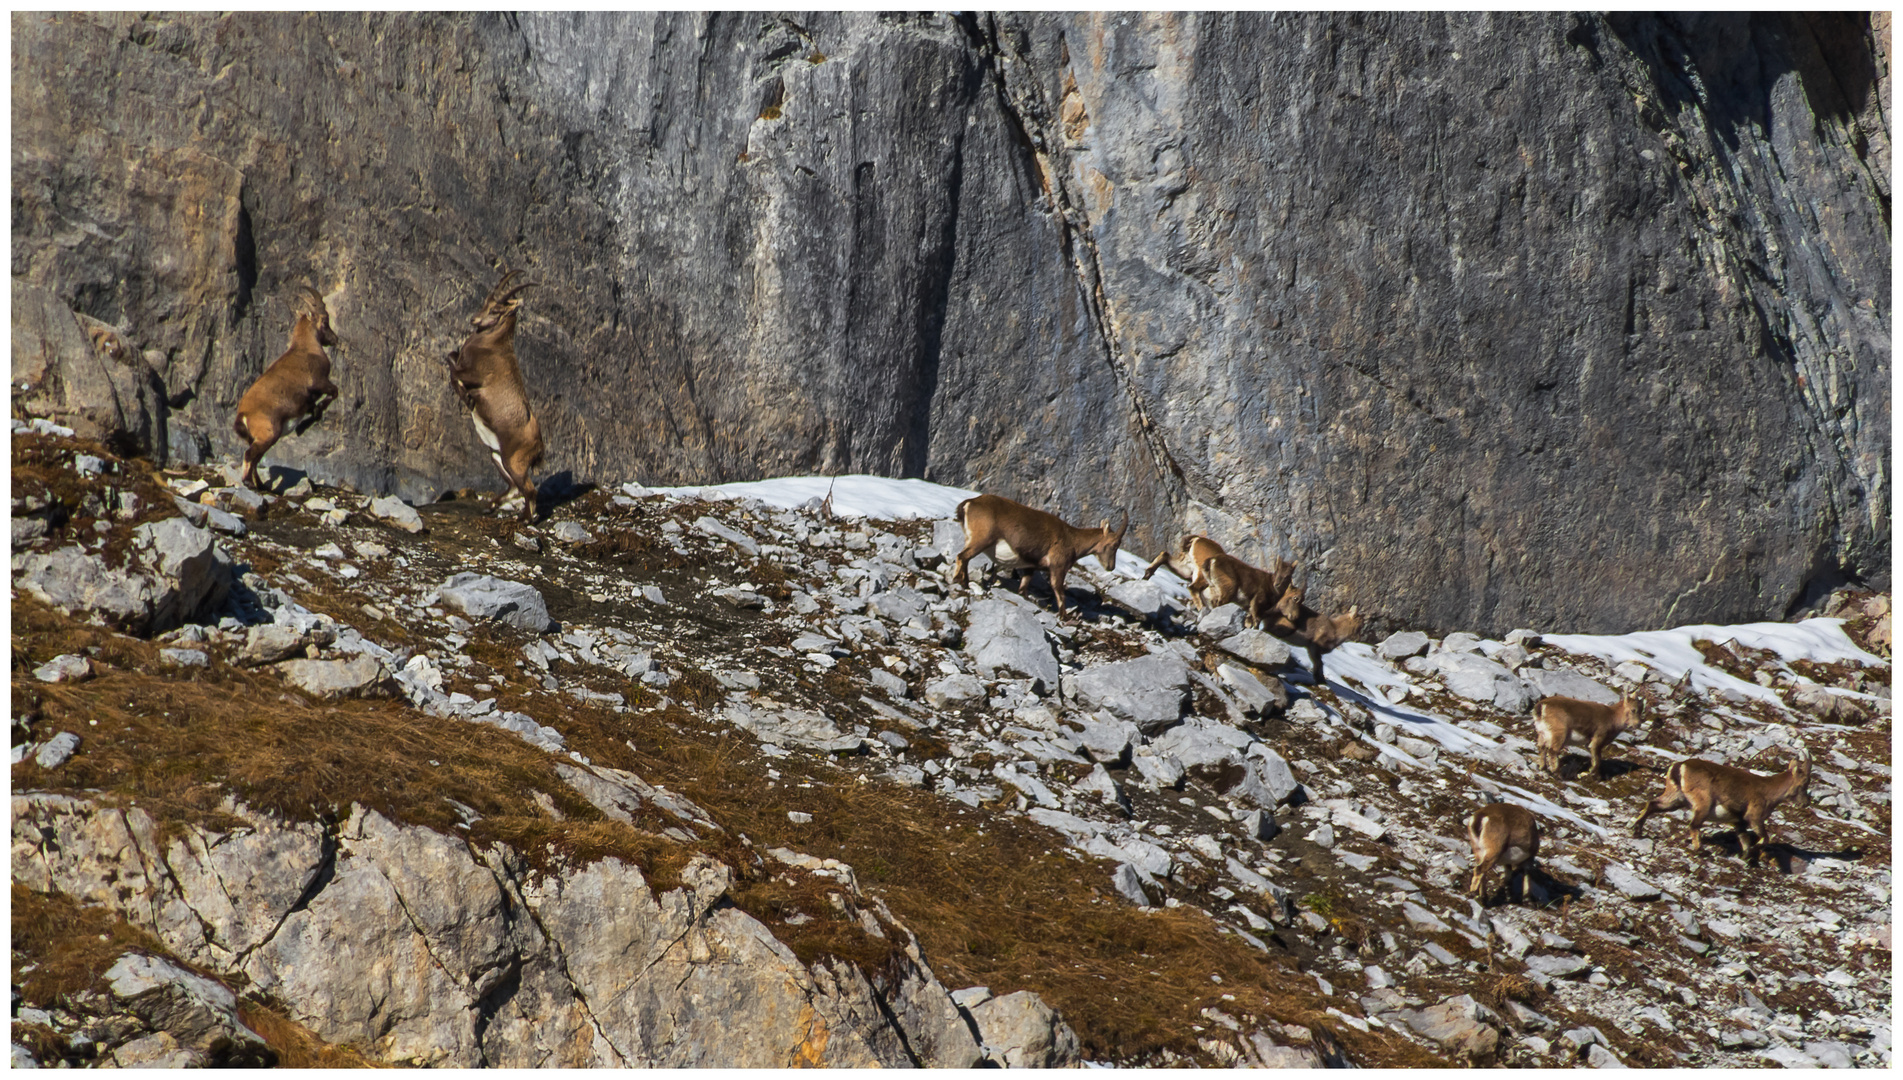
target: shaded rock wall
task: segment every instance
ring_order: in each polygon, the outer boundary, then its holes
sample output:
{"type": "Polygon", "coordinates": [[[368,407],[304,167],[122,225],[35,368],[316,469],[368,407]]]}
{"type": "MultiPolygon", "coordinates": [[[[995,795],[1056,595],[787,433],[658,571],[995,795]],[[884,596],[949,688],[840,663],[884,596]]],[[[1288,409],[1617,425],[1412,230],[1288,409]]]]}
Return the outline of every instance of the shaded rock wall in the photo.
{"type": "Polygon", "coordinates": [[[1200,528],[1251,557],[1294,556],[1323,606],[1359,602],[1376,634],[1392,625],[1601,629],[1778,616],[1842,576],[1889,580],[1888,22],[1843,15],[1048,15],[1015,17],[540,14],[520,16],[14,15],[14,275],[147,349],[174,407],[163,429],[178,455],[231,454],[230,412],[246,382],[283,349],[291,290],[306,279],[325,292],[345,346],[335,351],[344,400],[272,459],[413,500],[497,479],[449,391],[441,360],[504,261],[545,282],[525,305],[518,346],[556,470],[598,481],[701,482],[823,470],[912,475],[996,491],[1091,521],[1130,507],[1136,548],[1200,528]]]}

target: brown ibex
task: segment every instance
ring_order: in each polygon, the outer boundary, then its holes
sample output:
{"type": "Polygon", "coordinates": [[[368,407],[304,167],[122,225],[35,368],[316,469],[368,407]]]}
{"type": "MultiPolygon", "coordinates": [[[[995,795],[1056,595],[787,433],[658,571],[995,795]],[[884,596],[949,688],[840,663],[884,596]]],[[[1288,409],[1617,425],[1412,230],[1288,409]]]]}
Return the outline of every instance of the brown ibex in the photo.
{"type": "Polygon", "coordinates": [[[513,343],[521,292],[540,283],[511,284],[520,272],[509,270],[489,293],[478,313],[471,318],[472,332],[448,358],[451,375],[461,401],[469,409],[477,433],[510,488],[496,501],[498,509],[512,492],[519,492],[524,500],[523,518],[533,522],[537,511],[537,491],[527,473],[543,459],[544,446],[537,421],[530,408],[513,343]]]}
{"type": "Polygon", "coordinates": [[[1265,629],[1276,606],[1288,590],[1295,565],[1277,557],[1269,570],[1260,569],[1224,552],[1205,558],[1199,567],[1207,583],[1205,595],[1213,590],[1212,608],[1238,601],[1246,611],[1246,623],[1265,629]]]}
{"type": "Polygon", "coordinates": [[[954,514],[965,530],[967,542],[957,557],[952,582],[959,584],[967,583],[969,560],[982,552],[990,555],[1000,571],[1014,570],[1018,572],[1017,589],[1021,594],[1031,574],[1040,568],[1047,571],[1059,615],[1066,611],[1065,577],[1074,563],[1094,553],[1105,570],[1114,569],[1119,546],[1128,524],[1127,510],[1119,529],[1111,531],[1106,518],[1097,529],[1074,528],[1056,516],[995,495],[985,494],[959,503],[954,514]]]}
{"type": "Polygon", "coordinates": [[[1535,706],[1534,719],[1541,767],[1557,776],[1568,743],[1584,743],[1589,749],[1592,777],[1600,778],[1602,750],[1619,734],[1634,730],[1652,718],[1645,711],[1641,700],[1628,691],[1617,706],[1558,696],[1544,698],[1535,706]]]}
{"type": "Polygon", "coordinates": [[[1301,587],[1289,587],[1281,596],[1275,607],[1274,618],[1267,621],[1266,626],[1270,633],[1304,646],[1308,654],[1316,685],[1321,685],[1324,679],[1322,655],[1336,648],[1359,632],[1364,618],[1358,614],[1358,605],[1352,606],[1346,614],[1325,617],[1301,603],[1304,593],[1301,587]]]}
{"type": "Polygon", "coordinates": [[[1523,806],[1495,801],[1469,816],[1467,829],[1474,867],[1468,891],[1484,903],[1484,886],[1487,875],[1496,864],[1503,866],[1506,872],[1504,887],[1508,898],[1512,897],[1514,880],[1519,878],[1521,895],[1524,899],[1526,878],[1531,869],[1540,845],[1540,832],[1536,817],[1523,806]]]}
{"type": "Polygon", "coordinates": [[[257,465],[265,453],[282,437],[291,421],[304,418],[293,430],[300,435],[317,421],[341,391],[330,379],[331,363],[323,347],[338,345],[322,296],[309,286],[303,286],[295,307],[297,315],[287,351],[268,367],[240,398],[234,425],[237,434],[248,442],[240,481],[245,487],[257,486],[257,465]]]}
{"type": "Polygon", "coordinates": [[[1761,848],[1771,840],[1766,820],[1774,809],[1787,801],[1800,809],[1809,806],[1808,785],[1812,770],[1809,750],[1799,746],[1784,771],[1766,776],[1738,768],[1699,759],[1683,760],[1667,768],[1665,790],[1643,808],[1632,824],[1632,835],[1641,836],[1644,821],[1653,814],[1690,807],[1689,832],[1690,850],[1699,851],[1703,842],[1701,827],[1708,818],[1722,824],[1736,824],[1740,845],[1750,865],[1756,866],[1761,848]]]}
{"type": "Polygon", "coordinates": [[[1182,553],[1178,554],[1166,549],[1157,555],[1144,570],[1143,578],[1148,581],[1160,567],[1165,567],[1186,582],[1192,605],[1202,609],[1212,608],[1203,595],[1209,582],[1202,572],[1202,564],[1211,557],[1224,554],[1224,550],[1211,539],[1197,534],[1186,534],[1182,539],[1182,553]]]}

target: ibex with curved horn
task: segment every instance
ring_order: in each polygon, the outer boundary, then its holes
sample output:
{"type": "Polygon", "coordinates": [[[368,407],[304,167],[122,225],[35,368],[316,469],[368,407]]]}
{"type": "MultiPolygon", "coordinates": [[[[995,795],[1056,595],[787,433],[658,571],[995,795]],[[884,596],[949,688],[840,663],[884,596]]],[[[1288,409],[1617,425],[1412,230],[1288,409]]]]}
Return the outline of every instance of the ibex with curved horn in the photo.
{"type": "Polygon", "coordinates": [[[1036,569],[1047,570],[1059,615],[1066,611],[1065,578],[1071,566],[1087,555],[1095,554],[1106,571],[1114,568],[1119,546],[1129,521],[1127,510],[1117,531],[1110,530],[1106,518],[1097,529],[1075,528],[1057,517],[995,495],[985,494],[959,503],[954,514],[965,530],[968,542],[957,557],[952,582],[962,584],[968,581],[968,561],[980,553],[989,553],[1000,570],[1018,571],[1018,592],[1036,569]]]}
{"type": "Polygon", "coordinates": [[[294,431],[300,435],[318,420],[341,391],[329,378],[331,363],[323,347],[338,345],[322,296],[308,285],[301,287],[294,308],[297,315],[287,351],[268,367],[240,398],[234,425],[237,434],[248,442],[240,482],[249,488],[257,485],[257,465],[265,453],[282,437],[291,421],[304,418],[294,431]]]}
{"type": "MultiPolygon", "coordinates": [[[[489,293],[478,313],[470,319],[473,331],[448,358],[451,375],[462,403],[469,409],[477,433],[512,491],[519,492],[524,499],[523,518],[535,520],[537,491],[527,474],[543,458],[544,446],[538,423],[530,408],[513,343],[521,292],[540,283],[526,281],[512,285],[520,272],[510,270],[489,293]]],[[[498,508],[509,497],[506,492],[497,501],[498,508]]]]}

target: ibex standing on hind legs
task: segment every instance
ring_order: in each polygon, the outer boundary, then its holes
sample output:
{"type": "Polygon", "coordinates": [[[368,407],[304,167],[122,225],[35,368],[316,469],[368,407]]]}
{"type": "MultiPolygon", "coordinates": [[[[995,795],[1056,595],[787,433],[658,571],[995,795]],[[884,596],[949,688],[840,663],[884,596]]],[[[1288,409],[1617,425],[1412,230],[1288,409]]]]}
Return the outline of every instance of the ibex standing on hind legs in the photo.
{"type": "MultiPolygon", "coordinates": [[[[448,358],[452,378],[462,403],[470,410],[476,431],[512,491],[519,492],[524,499],[523,519],[533,521],[536,515],[536,488],[527,473],[543,459],[544,446],[538,424],[531,410],[513,346],[520,292],[539,283],[524,282],[510,286],[520,272],[509,270],[490,292],[478,313],[471,320],[473,331],[448,358]]],[[[497,508],[508,499],[507,491],[498,498],[497,508]]]]}
{"type": "Polygon", "coordinates": [[[282,437],[291,421],[305,417],[295,430],[300,435],[316,422],[341,391],[330,379],[330,361],[323,347],[339,345],[321,295],[309,286],[303,286],[296,304],[297,317],[288,349],[246,390],[239,402],[233,428],[249,444],[243,456],[244,465],[240,481],[246,487],[257,487],[257,465],[265,453],[282,437]]]}

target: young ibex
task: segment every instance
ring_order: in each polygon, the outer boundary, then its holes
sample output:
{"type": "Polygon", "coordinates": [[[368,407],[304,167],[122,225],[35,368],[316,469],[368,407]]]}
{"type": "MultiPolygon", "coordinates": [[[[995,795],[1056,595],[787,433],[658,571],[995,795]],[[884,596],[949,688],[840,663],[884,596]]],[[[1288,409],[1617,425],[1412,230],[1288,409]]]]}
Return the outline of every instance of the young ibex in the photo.
{"type": "Polygon", "coordinates": [[[309,286],[303,286],[295,308],[297,316],[287,351],[268,367],[240,398],[234,425],[237,434],[248,442],[240,483],[250,488],[257,485],[257,465],[265,453],[282,437],[289,423],[303,416],[304,420],[293,430],[300,435],[318,420],[341,391],[330,379],[331,363],[323,347],[339,345],[321,295],[309,286]]]}
{"type": "Polygon", "coordinates": [[[1665,790],[1643,808],[1632,824],[1632,835],[1641,836],[1644,821],[1654,813],[1690,807],[1689,829],[1690,849],[1697,852],[1703,844],[1701,826],[1709,818],[1723,824],[1737,824],[1740,844],[1750,865],[1756,866],[1760,849],[1771,840],[1766,820],[1774,809],[1787,801],[1799,808],[1807,807],[1811,762],[1809,751],[1800,746],[1783,772],[1765,776],[1734,767],[1693,758],[1673,764],[1667,771],[1665,790]]]}
{"type": "Polygon", "coordinates": [[[1472,814],[1466,823],[1474,867],[1468,892],[1484,903],[1484,886],[1487,875],[1496,864],[1502,865],[1507,873],[1504,885],[1507,896],[1511,899],[1515,878],[1519,879],[1521,897],[1524,899],[1526,878],[1532,867],[1540,845],[1540,832],[1536,818],[1530,811],[1518,805],[1495,801],[1472,814]]]}
{"type": "Polygon", "coordinates": [[[985,494],[959,503],[954,514],[966,531],[967,542],[957,557],[952,582],[966,584],[970,558],[987,552],[1001,570],[1017,570],[1019,593],[1037,568],[1047,571],[1059,615],[1066,611],[1065,578],[1072,564],[1093,553],[1106,570],[1114,569],[1119,546],[1128,524],[1128,511],[1114,533],[1105,519],[1097,529],[1074,528],[1057,517],[995,495],[985,494]]]}
{"type": "Polygon", "coordinates": [[[1269,570],[1259,569],[1231,555],[1221,553],[1204,559],[1199,568],[1207,583],[1205,597],[1213,590],[1212,608],[1231,602],[1238,602],[1245,608],[1247,624],[1266,629],[1275,607],[1285,594],[1293,575],[1294,564],[1277,557],[1269,570]]]}
{"type": "Polygon", "coordinates": [[[1324,679],[1322,655],[1334,649],[1358,633],[1363,622],[1356,604],[1344,615],[1324,616],[1302,604],[1303,588],[1289,587],[1275,605],[1274,617],[1265,624],[1269,632],[1304,646],[1308,654],[1316,685],[1321,685],[1324,679]]]}
{"type": "Polygon", "coordinates": [[[1182,554],[1176,554],[1166,548],[1146,567],[1143,576],[1145,580],[1150,579],[1159,567],[1166,567],[1173,573],[1187,582],[1191,603],[1199,609],[1213,608],[1203,594],[1209,582],[1202,572],[1202,564],[1211,557],[1224,554],[1223,548],[1208,538],[1197,534],[1185,534],[1182,540],[1182,554]]]}
{"type": "MultiPolygon", "coordinates": [[[[527,473],[543,459],[544,447],[538,423],[531,410],[513,346],[521,291],[540,283],[524,282],[510,286],[520,272],[509,270],[489,293],[478,313],[470,319],[473,331],[447,360],[461,402],[469,409],[477,432],[512,492],[519,492],[524,500],[523,517],[530,522],[536,518],[537,491],[527,473]]],[[[497,507],[507,500],[510,490],[498,498],[497,507]]]]}
{"type": "Polygon", "coordinates": [[[1544,698],[1535,706],[1534,719],[1541,767],[1557,776],[1568,743],[1581,743],[1588,746],[1591,764],[1591,775],[1596,779],[1600,777],[1602,750],[1619,734],[1634,730],[1653,718],[1647,714],[1640,699],[1628,691],[1617,706],[1558,696],[1544,698]]]}

